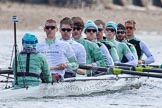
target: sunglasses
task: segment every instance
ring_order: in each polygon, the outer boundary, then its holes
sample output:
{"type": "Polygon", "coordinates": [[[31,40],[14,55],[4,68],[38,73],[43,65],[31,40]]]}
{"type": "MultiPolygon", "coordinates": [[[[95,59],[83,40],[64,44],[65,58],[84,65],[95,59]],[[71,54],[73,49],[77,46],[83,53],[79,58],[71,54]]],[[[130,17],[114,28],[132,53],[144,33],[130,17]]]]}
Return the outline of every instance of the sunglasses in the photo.
{"type": "Polygon", "coordinates": [[[77,30],[78,31],[82,29],[81,27],[73,27],[73,31],[77,30]]]}
{"type": "Polygon", "coordinates": [[[106,31],[109,31],[114,32],[116,30],[112,28],[106,28],[106,31]]]}
{"type": "Polygon", "coordinates": [[[69,32],[73,30],[70,28],[64,28],[60,29],[64,32],[68,31],[66,32],[69,32]]]}
{"type": "Polygon", "coordinates": [[[88,33],[93,32],[94,33],[98,31],[95,29],[87,29],[86,32],[90,32],[88,33]]]}
{"type": "Polygon", "coordinates": [[[99,33],[100,32],[103,31],[103,28],[98,28],[99,33]]]}
{"type": "Polygon", "coordinates": [[[38,42],[38,40],[32,41],[28,41],[22,40],[22,44],[37,44],[38,42]]]}
{"type": "Polygon", "coordinates": [[[117,31],[117,34],[124,34],[126,32],[122,31],[117,31]]]}
{"type": "Polygon", "coordinates": [[[50,28],[52,30],[56,28],[56,26],[45,26],[45,29],[49,30],[50,28]]]}
{"type": "Polygon", "coordinates": [[[132,30],[134,28],[132,27],[126,26],[127,31],[128,29],[132,30]]]}

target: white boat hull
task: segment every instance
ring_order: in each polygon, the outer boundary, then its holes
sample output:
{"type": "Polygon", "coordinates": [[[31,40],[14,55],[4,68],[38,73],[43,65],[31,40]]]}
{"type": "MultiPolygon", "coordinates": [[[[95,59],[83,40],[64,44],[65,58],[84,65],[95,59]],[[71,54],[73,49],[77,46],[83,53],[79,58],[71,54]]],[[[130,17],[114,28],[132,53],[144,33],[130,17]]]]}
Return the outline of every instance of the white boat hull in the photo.
{"type": "Polygon", "coordinates": [[[89,94],[91,93],[104,91],[109,90],[116,90],[120,89],[125,86],[126,86],[136,79],[137,79],[137,77],[127,76],[120,75],[119,79],[113,75],[102,75],[104,76],[94,77],[82,77],[65,79],[65,82],[56,83],[50,84],[42,84],[38,86],[34,87],[29,87],[28,89],[24,88],[18,89],[9,89],[0,91],[1,97],[0,95],[0,99],[5,99],[10,98],[8,99],[15,98],[20,98],[35,97],[33,98],[50,97],[63,96],[76,95],[89,94]]]}

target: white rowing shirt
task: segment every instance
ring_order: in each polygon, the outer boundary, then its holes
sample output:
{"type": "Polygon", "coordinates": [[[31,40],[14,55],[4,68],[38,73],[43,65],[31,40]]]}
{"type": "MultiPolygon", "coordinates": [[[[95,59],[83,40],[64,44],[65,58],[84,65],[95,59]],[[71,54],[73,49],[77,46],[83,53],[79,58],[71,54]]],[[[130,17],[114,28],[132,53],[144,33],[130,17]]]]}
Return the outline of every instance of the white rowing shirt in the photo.
{"type": "Polygon", "coordinates": [[[77,63],[80,64],[86,64],[86,51],[83,45],[71,39],[69,40],[65,40],[61,39],[61,40],[69,43],[74,51],[75,55],[77,59],[77,63]]]}
{"type": "MultiPolygon", "coordinates": [[[[78,64],[86,64],[86,51],[83,45],[77,42],[72,39],[67,40],[61,39],[61,40],[69,43],[74,51],[77,61],[78,64]]],[[[66,72],[75,72],[70,69],[66,69],[66,72]]],[[[84,76],[82,75],[76,74],[77,78],[79,76],[84,76]]]]}
{"type": "MultiPolygon", "coordinates": [[[[38,51],[43,54],[46,58],[50,67],[52,66],[56,66],[61,64],[64,63],[68,63],[68,58],[75,57],[75,54],[73,50],[70,45],[66,42],[59,40],[55,39],[57,40],[53,40],[55,41],[49,46],[47,42],[38,43],[36,48],[37,50],[38,51]]],[[[51,70],[51,73],[58,73],[62,75],[63,77],[65,73],[65,69],[63,70],[51,70]]]]}

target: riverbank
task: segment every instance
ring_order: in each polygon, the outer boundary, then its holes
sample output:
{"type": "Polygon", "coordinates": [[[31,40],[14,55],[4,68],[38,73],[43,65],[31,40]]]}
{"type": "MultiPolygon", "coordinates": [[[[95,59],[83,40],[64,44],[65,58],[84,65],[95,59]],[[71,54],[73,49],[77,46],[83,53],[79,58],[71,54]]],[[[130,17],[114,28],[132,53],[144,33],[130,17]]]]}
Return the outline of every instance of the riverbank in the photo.
{"type": "Polygon", "coordinates": [[[46,19],[51,18],[55,19],[58,23],[59,25],[59,22],[62,18],[67,17],[79,16],[83,18],[84,22],[88,20],[92,20],[101,19],[106,22],[109,21],[114,21],[119,23],[123,23],[128,19],[132,19],[136,21],[137,25],[137,30],[141,31],[156,32],[161,32],[162,18],[162,11],[161,9],[157,9],[149,10],[143,8],[137,9],[133,9],[134,7],[127,9],[129,8],[124,8],[124,9],[119,7],[118,9],[104,9],[99,6],[90,8],[73,9],[71,8],[60,8],[51,6],[43,5],[20,4],[17,3],[0,3],[0,29],[13,29],[13,26],[11,18],[13,15],[17,15],[19,18],[19,22],[17,26],[19,30],[41,30],[43,26],[46,19]]]}

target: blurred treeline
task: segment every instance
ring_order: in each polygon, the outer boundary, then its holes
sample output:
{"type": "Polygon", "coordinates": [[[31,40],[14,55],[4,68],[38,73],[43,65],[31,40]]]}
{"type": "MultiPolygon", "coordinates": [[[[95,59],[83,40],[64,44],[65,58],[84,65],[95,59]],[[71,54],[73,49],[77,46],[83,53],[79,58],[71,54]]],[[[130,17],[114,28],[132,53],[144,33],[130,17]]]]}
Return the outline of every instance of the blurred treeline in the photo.
{"type": "Polygon", "coordinates": [[[101,5],[105,8],[111,8],[110,4],[111,5],[114,4],[112,5],[125,6],[132,5],[140,7],[147,7],[152,5],[153,6],[160,7],[161,9],[162,5],[162,0],[0,0],[0,2],[9,2],[7,1],[14,2],[24,3],[39,4],[44,4],[60,7],[69,7],[67,8],[72,7],[70,8],[91,7],[93,5],[98,6],[96,5],[103,4],[101,5]]]}

